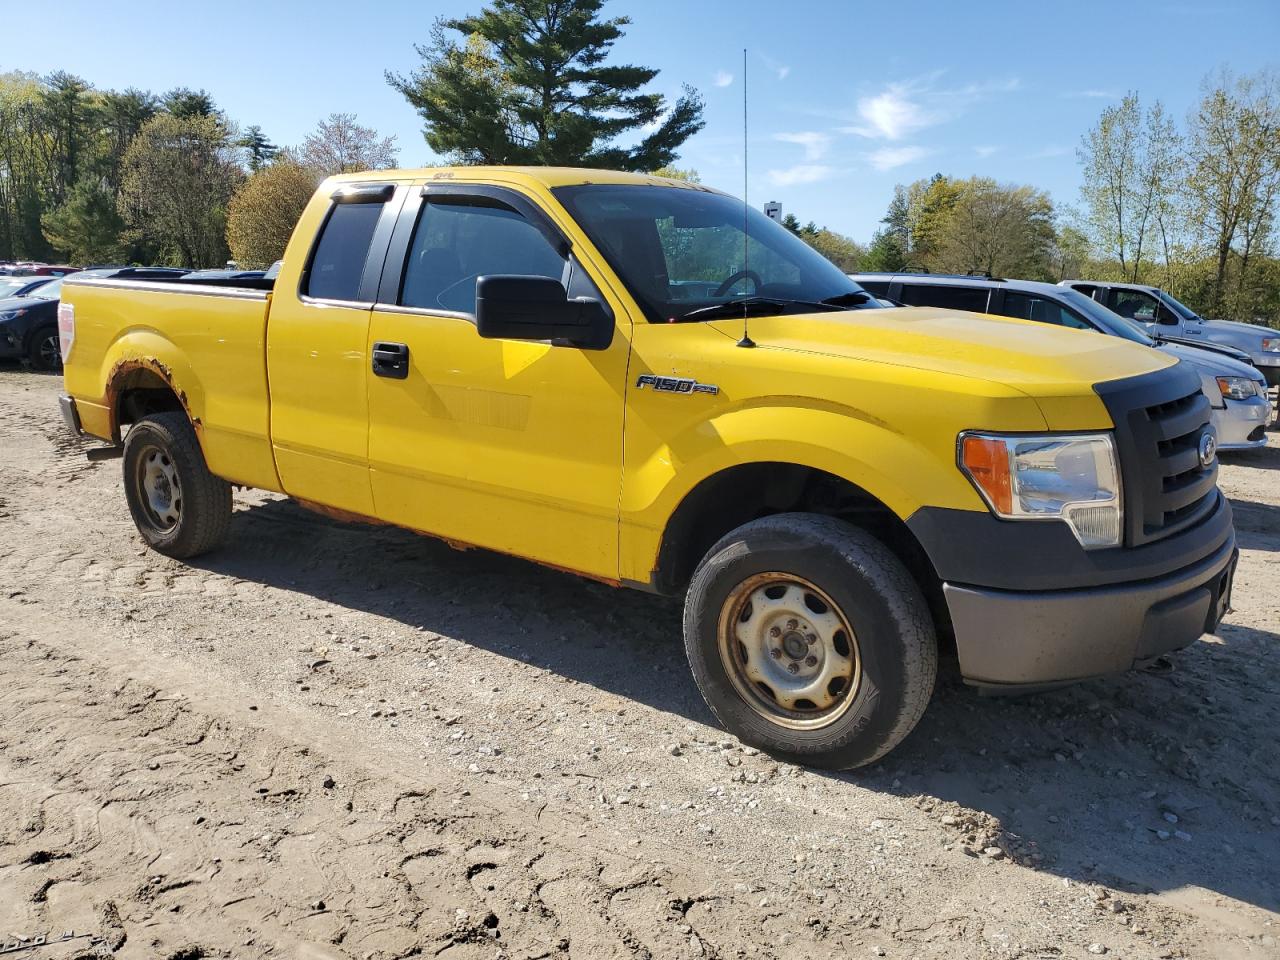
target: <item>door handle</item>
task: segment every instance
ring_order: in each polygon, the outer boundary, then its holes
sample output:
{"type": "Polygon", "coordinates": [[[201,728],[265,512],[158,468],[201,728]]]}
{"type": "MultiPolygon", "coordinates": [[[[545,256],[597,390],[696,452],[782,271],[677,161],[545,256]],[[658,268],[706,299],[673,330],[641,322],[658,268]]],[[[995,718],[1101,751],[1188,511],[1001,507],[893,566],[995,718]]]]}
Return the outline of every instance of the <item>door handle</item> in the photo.
{"type": "Polygon", "coordinates": [[[393,342],[374,342],[372,353],[372,370],[375,375],[388,378],[399,379],[407,379],[409,371],[409,349],[406,344],[393,342]]]}

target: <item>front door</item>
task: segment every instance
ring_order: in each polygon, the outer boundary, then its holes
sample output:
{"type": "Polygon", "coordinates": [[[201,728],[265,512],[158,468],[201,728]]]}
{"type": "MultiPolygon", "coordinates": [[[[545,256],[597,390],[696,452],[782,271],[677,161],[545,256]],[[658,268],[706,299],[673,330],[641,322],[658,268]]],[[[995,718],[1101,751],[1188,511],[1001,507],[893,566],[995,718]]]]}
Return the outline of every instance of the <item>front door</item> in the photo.
{"type": "Polygon", "coordinates": [[[1138,322],[1153,336],[1177,337],[1183,335],[1183,325],[1178,317],[1151,294],[1145,291],[1123,288],[1111,288],[1108,293],[1106,306],[1119,315],[1138,322]]]}
{"type": "Polygon", "coordinates": [[[624,394],[631,325],[621,306],[597,286],[543,213],[521,194],[494,186],[454,184],[426,187],[424,196],[411,196],[399,220],[369,332],[369,353],[387,358],[369,379],[369,455],[373,496],[379,518],[441,536],[606,578],[616,579],[624,394]],[[610,346],[600,351],[540,342],[482,339],[475,328],[476,277],[502,274],[550,276],[564,283],[571,296],[597,296],[611,307],[617,324],[610,346]]]}

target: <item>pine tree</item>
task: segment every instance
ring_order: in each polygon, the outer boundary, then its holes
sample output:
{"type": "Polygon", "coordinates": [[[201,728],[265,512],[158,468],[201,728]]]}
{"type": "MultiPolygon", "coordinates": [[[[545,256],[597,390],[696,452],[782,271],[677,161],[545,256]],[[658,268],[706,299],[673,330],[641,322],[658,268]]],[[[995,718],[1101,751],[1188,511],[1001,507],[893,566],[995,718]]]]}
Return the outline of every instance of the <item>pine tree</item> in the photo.
{"type": "Polygon", "coordinates": [[[264,135],[260,126],[252,125],[245,129],[243,135],[237,140],[236,145],[245,148],[248,153],[248,164],[250,171],[256,173],[273,160],[280,149],[264,135]]]}
{"type": "Polygon", "coordinates": [[[437,21],[430,45],[417,47],[424,64],[408,77],[388,73],[388,82],[408,99],[425,121],[425,140],[435,152],[465,163],[585,165],[639,171],[652,171],[674,162],[679,146],[704,126],[701,97],[690,87],[670,106],[662,94],[641,92],[659,74],[655,68],[604,63],[629,21],[625,16],[604,20],[598,16],[605,0],[496,0],[475,16],[437,21]],[[638,141],[626,146],[628,135],[639,135],[638,141]]]}

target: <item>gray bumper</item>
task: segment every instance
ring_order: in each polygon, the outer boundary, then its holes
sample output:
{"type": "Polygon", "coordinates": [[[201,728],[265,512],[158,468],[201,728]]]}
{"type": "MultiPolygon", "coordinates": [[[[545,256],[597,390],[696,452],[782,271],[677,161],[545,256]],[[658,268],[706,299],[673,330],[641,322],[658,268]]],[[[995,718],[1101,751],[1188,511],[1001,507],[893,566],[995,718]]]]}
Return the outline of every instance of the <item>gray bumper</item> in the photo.
{"type": "Polygon", "coordinates": [[[1227,608],[1237,552],[1233,535],[1209,556],[1182,570],[1154,579],[1092,588],[1042,592],[997,590],[946,583],[944,589],[956,636],[961,672],[966,682],[985,688],[1044,687],[1126,670],[1159,655],[1189,645],[1205,633],[1214,631],[1227,608]]]}
{"type": "Polygon", "coordinates": [[[59,397],[59,404],[64,422],[70,431],[75,435],[82,435],[83,431],[75,401],[72,397],[64,395],[59,397]]]}
{"type": "Polygon", "coordinates": [[[1249,449],[1266,445],[1267,441],[1265,429],[1271,418],[1271,402],[1265,395],[1242,401],[1226,400],[1224,407],[1212,409],[1212,422],[1218,438],[1218,449],[1225,451],[1249,449]]]}

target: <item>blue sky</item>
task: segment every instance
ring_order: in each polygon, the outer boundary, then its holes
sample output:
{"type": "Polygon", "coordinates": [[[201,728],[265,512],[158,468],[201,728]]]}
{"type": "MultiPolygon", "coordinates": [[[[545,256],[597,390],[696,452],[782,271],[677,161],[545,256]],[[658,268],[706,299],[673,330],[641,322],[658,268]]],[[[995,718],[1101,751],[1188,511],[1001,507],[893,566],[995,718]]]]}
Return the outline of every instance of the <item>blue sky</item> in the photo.
{"type": "MultiPolygon", "coordinates": [[[[837,2],[833,0],[611,0],[605,12],[634,20],[614,57],[662,69],[654,88],[674,96],[686,82],[705,97],[707,127],[684,146],[680,165],[697,168],[705,183],[742,194],[742,49],[746,47],[751,120],[749,193],[753,205],[778,199],[789,212],[867,241],[875,229],[896,184],[940,172],[1035,184],[1061,203],[1078,202],[1077,143],[1105,106],[1134,88],[1146,99],[1161,99],[1180,120],[1195,103],[1202,76],[1225,65],[1240,73],[1280,65],[1280,0],[1190,3],[1125,2],[837,2]]],[[[7,42],[0,69],[71,70],[100,87],[204,87],[240,125],[258,123],[277,144],[297,144],[320,117],[335,111],[356,113],[361,121],[397,138],[403,167],[430,163],[417,114],[383,80],[384,69],[407,72],[418,62],[412,44],[427,41],[433,18],[475,11],[482,0],[406,0],[153,2],[63,0],[52,22],[43,6],[9,1],[3,17],[7,42]]]]}

